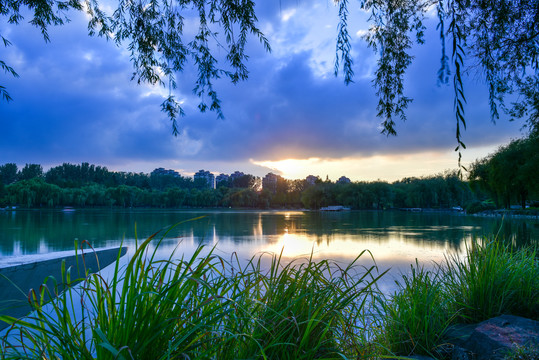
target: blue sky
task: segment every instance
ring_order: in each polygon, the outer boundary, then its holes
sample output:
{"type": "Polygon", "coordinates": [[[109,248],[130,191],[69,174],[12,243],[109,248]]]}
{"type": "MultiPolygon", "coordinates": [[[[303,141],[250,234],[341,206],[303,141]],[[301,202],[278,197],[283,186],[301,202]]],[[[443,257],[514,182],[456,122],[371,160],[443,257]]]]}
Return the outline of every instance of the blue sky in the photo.
{"type": "MultiPolygon", "coordinates": [[[[272,51],[268,55],[254,37],[248,46],[250,76],[247,81],[234,85],[223,79],[215,84],[222,101],[225,120],[218,119],[214,113],[200,114],[196,108],[199,101],[192,93],[194,75],[191,68],[178,75],[179,87],[176,94],[183,102],[186,114],[180,121],[181,136],[173,137],[169,121],[159,106],[169,91],[161,87],[138,86],[131,80],[132,68],[127,50],[103,39],[88,36],[84,14],[70,13],[70,24],[50,29],[51,43],[45,43],[38,30],[24,22],[17,26],[8,25],[5,18],[0,20],[0,33],[14,44],[1,50],[0,59],[13,66],[20,75],[18,79],[0,73],[0,84],[6,86],[14,100],[8,103],[0,102],[0,162],[39,163],[46,168],[66,162],[79,163],[84,161],[105,166],[112,170],[149,172],[157,167],[173,168],[188,176],[200,169],[229,173],[238,170],[261,176],[272,170],[290,178],[299,178],[311,174],[334,179],[344,174],[354,180],[395,179],[436,173],[457,166],[452,87],[436,85],[436,74],[439,66],[440,46],[433,20],[428,22],[426,44],[413,50],[416,57],[406,76],[406,94],[414,99],[407,112],[408,121],[397,123],[397,138],[380,134],[380,119],[376,118],[376,100],[371,83],[377,57],[359,36],[368,28],[365,14],[360,11],[358,3],[351,2],[350,32],[352,36],[355,78],[353,84],[345,86],[342,78],[333,75],[337,29],[337,10],[331,1],[264,1],[264,6],[257,6],[260,28],[270,40],[272,51]]],[[[490,122],[487,91],[479,74],[471,71],[466,81],[468,128],[463,138],[469,149],[464,151],[464,163],[484,156],[512,138],[519,137],[522,124],[501,119],[494,125],[490,122]]]]}

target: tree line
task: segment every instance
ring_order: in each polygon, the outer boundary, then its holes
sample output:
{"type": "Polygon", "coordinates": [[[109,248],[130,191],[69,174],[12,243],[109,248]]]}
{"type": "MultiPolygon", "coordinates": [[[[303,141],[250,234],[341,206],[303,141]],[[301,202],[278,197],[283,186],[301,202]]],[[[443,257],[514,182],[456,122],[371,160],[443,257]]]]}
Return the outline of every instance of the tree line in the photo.
{"type": "Polygon", "coordinates": [[[419,178],[411,177],[390,183],[383,181],[361,182],[334,182],[318,178],[314,183],[303,179],[290,180],[279,177],[276,184],[270,189],[260,189],[260,178],[247,174],[218,183],[217,189],[209,189],[204,180],[153,171],[151,174],[109,171],[106,167],[93,165],[88,163],[59,165],[44,172],[42,166],[37,164],[27,164],[19,170],[15,163],[0,164],[0,207],[15,206],[30,208],[49,208],[66,206],[83,207],[147,207],[170,208],[193,207],[274,208],[298,208],[319,209],[326,206],[339,205],[357,209],[422,208],[443,209],[462,207],[472,212],[503,207],[536,205],[539,195],[539,136],[532,134],[525,138],[514,140],[486,157],[475,161],[470,168],[468,179],[464,180],[454,171],[419,178]]]}
{"type": "Polygon", "coordinates": [[[391,183],[381,181],[341,183],[318,179],[313,184],[305,180],[290,180],[279,177],[274,189],[260,189],[259,178],[249,174],[219,183],[216,189],[208,189],[205,183],[184,176],[153,173],[112,172],[105,167],[88,164],[62,164],[44,172],[42,166],[37,164],[27,164],[20,170],[15,163],[8,163],[0,166],[0,206],[15,206],[33,208],[72,206],[79,207],[165,207],[169,208],[184,207],[232,207],[255,208],[301,208],[318,209],[325,206],[341,205],[356,209],[384,209],[397,207],[446,208],[461,206],[474,200],[474,195],[467,183],[459,178],[456,171],[422,178],[408,178],[391,183]]]}
{"type": "Polygon", "coordinates": [[[508,208],[513,204],[517,204],[524,208],[529,204],[535,205],[539,199],[539,132],[533,132],[527,137],[513,140],[508,144],[499,147],[497,151],[484,158],[476,160],[472,165],[470,169],[469,181],[471,186],[477,193],[482,192],[482,200],[490,199],[495,204],[491,206],[508,208]]]}

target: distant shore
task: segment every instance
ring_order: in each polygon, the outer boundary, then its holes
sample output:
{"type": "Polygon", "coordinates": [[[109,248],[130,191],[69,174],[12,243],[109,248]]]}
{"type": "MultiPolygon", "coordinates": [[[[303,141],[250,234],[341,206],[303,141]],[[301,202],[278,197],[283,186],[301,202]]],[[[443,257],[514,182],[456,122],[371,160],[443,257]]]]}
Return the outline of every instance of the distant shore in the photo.
{"type": "Polygon", "coordinates": [[[473,214],[466,214],[470,216],[485,217],[497,217],[502,218],[506,217],[514,219],[524,219],[539,220],[539,210],[508,210],[503,209],[499,210],[493,210],[485,211],[473,214]]]}
{"type": "Polygon", "coordinates": [[[78,210],[108,209],[115,210],[198,210],[202,211],[207,210],[224,210],[247,211],[292,211],[315,212],[338,212],[361,211],[379,211],[428,212],[445,213],[464,216],[505,218],[539,220],[539,209],[524,210],[520,209],[506,209],[488,210],[470,214],[463,210],[457,210],[449,208],[397,208],[375,209],[356,209],[344,208],[331,211],[323,208],[319,209],[309,209],[301,207],[295,208],[291,207],[273,208],[241,207],[191,207],[187,206],[183,207],[141,207],[101,206],[63,207],[33,207],[29,208],[25,207],[8,207],[4,208],[0,208],[0,211],[21,211],[56,210],[70,212],[78,210]]]}

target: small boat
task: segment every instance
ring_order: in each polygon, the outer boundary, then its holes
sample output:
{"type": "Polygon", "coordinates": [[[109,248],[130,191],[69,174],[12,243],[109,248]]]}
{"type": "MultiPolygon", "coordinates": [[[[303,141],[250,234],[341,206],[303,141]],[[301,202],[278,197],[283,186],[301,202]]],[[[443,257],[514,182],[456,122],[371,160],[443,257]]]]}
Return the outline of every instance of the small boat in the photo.
{"type": "Polygon", "coordinates": [[[320,211],[347,211],[352,210],[348,207],[346,207],[339,205],[337,206],[329,206],[320,208],[320,211]]]}

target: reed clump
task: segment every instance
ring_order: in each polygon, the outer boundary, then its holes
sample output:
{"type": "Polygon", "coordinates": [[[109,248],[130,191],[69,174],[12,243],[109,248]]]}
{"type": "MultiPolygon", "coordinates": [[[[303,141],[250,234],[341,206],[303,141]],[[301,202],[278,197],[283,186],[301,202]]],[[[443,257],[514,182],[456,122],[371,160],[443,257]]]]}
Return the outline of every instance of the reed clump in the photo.
{"type": "Polygon", "coordinates": [[[112,278],[108,280],[99,274],[88,274],[83,286],[70,288],[52,302],[45,304],[37,298],[32,304],[35,311],[27,318],[19,320],[4,316],[0,319],[12,324],[7,333],[1,340],[1,359],[296,359],[311,359],[354,358],[375,356],[376,348],[360,335],[365,305],[376,290],[375,283],[380,276],[375,265],[365,269],[357,264],[357,259],[369,254],[365,251],[345,269],[328,260],[315,261],[311,258],[284,263],[279,255],[262,254],[254,257],[243,266],[238,259],[227,261],[201,245],[190,258],[178,258],[173,255],[163,261],[156,258],[156,251],[163,238],[155,240],[154,235],[140,244],[126,266],[122,267],[117,260],[112,278]],[[149,249],[153,239],[155,248],[149,249]]]}
{"type": "Polygon", "coordinates": [[[447,258],[443,271],[446,287],[447,296],[452,298],[451,305],[451,311],[455,313],[459,322],[474,323],[504,314],[511,314],[539,320],[539,265],[537,250],[533,248],[517,248],[496,239],[486,240],[482,242],[473,242],[471,247],[467,251],[467,256],[463,259],[453,256],[447,258]]]}
{"type": "Polygon", "coordinates": [[[447,256],[444,263],[437,265],[434,271],[427,271],[417,263],[411,267],[411,275],[403,274],[401,280],[397,281],[397,292],[385,297],[377,305],[384,329],[377,336],[377,341],[387,350],[387,354],[403,355],[420,354],[440,358],[444,352],[445,332],[451,325],[458,323],[477,323],[504,314],[510,314],[539,320],[539,261],[536,248],[516,248],[494,237],[473,241],[471,246],[467,248],[464,257],[455,255],[447,256]]]}
{"type": "Polygon", "coordinates": [[[434,355],[436,347],[442,342],[443,336],[452,319],[448,309],[449,301],[443,288],[444,284],[441,278],[441,273],[428,271],[416,261],[416,265],[411,265],[410,275],[403,274],[401,280],[397,281],[397,289],[395,293],[377,304],[383,324],[382,331],[377,339],[386,345],[390,353],[404,355],[415,354],[434,355]]]}
{"type": "Polygon", "coordinates": [[[191,256],[176,256],[160,259],[157,251],[166,234],[159,238],[155,235],[142,242],[125,265],[118,259],[111,277],[100,274],[87,274],[81,286],[69,287],[53,301],[46,303],[48,288],[43,286],[30,300],[34,312],[23,320],[0,315],[0,320],[12,325],[0,339],[0,359],[318,359],[373,359],[420,354],[438,357],[443,347],[446,328],[457,322],[477,322],[502,314],[513,314],[539,320],[539,264],[536,249],[513,249],[494,238],[476,242],[468,248],[464,257],[450,256],[433,270],[428,270],[416,261],[397,283],[397,290],[391,295],[381,294],[376,285],[381,276],[370,252],[364,251],[345,268],[329,260],[314,261],[312,257],[287,262],[278,254],[260,254],[243,263],[236,257],[227,260],[201,245],[191,256]],[[360,266],[358,260],[367,256],[373,265],[369,267],[360,266]]]}

